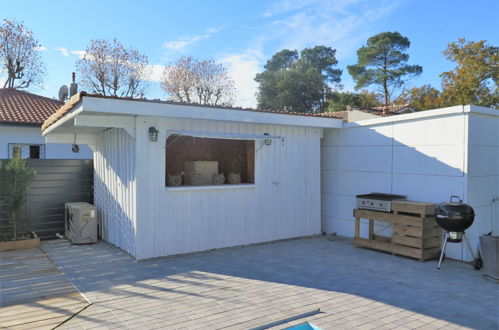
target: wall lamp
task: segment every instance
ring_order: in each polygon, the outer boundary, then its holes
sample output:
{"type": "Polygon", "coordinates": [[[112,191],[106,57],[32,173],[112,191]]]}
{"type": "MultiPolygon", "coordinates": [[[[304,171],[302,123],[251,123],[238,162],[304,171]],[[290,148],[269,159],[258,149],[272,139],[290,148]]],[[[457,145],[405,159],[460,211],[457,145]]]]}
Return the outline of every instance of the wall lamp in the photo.
{"type": "MultiPolygon", "coordinates": [[[[269,146],[272,144],[272,139],[264,139],[264,145],[269,146]]],[[[264,135],[268,135],[267,136],[271,134],[267,133],[264,133],[264,135]]]]}
{"type": "Polygon", "coordinates": [[[158,132],[159,132],[156,128],[151,126],[148,131],[149,139],[152,142],[156,142],[158,138],[158,132]]]}
{"type": "Polygon", "coordinates": [[[72,152],[75,153],[79,153],[80,149],[79,145],[76,144],[76,140],[77,134],[75,134],[74,137],[74,142],[72,146],[72,152]]]}

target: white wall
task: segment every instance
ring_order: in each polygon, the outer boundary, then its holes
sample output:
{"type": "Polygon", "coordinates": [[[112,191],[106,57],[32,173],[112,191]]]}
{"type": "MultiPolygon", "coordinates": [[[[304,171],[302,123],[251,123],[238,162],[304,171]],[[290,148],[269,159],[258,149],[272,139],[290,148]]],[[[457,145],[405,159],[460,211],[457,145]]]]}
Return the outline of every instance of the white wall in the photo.
{"type": "MultiPolygon", "coordinates": [[[[355,194],[381,192],[407,195],[408,199],[438,203],[449,200],[450,195],[459,195],[466,201],[467,195],[465,174],[467,165],[466,148],[467,116],[461,112],[457,113],[420,118],[410,115],[414,119],[403,121],[382,121],[378,124],[361,126],[355,123],[347,124],[345,128],[325,130],[321,147],[322,167],[322,214],[323,230],[329,233],[335,232],[341,235],[352,237],[354,232],[354,223],[352,211],[355,207],[355,194]]],[[[448,244],[447,257],[462,259],[462,244],[448,244]]],[[[383,235],[391,235],[389,225],[377,223],[375,231],[383,235]]],[[[363,235],[366,235],[367,226],[363,225],[363,235]]]]}
{"type": "Polygon", "coordinates": [[[350,122],[354,122],[362,120],[378,118],[380,118],[381,117],[370,113],[368,113],[363,111],[355,110],[348,110],[347,113],[347,121],[350,122]]]}
{"type": "MultiPolygon", "coordinates": [[[[316,234],[320,233],[320,129],[272,125],[233,123],[219,121],[178,119],[170,118],[138,117],[136,125],[137,157],[137,232],[136,255],[138,259],[191,252],[316,234]],[[242,133],[263,134],[264,132],[285,137],[284,143],[275,139],[270,147],[265,146],[256,153],[255,162],[255,187],[236,189],[228,187],[223,189],[178,191],[165,187],[165,144],[168,129],[230,133],[242,133]],[[149,142],[146,132],[151,125],[160,130],[158,142],[149,142]]],[[[256,149],[260,148],[261,141],[256,141],[256,149]]]]}
{"type": "MultiPolygon", "coordinates": [[[[468,203],[474,208],[476,215],[475,222],[472,227],[468,230],[468,234],[471,239],[474,248],[479,244],[479,236],[494,230],[495,235],[499,235],[499,201],[492,205],[492,200],[499,196],[498,188],[499,184],[499,119],[496,109],[493,113],[489,110],[480,112],[473,112],[469,114],[468,159],[468,176],[467,187],[468,203]],[[495,216],[492,218],[493,210],[495,216]]],[[[465,259],[471,259],[466,249],[465,251],[465,259]]],[[[476,108],[479,110],[484,108],[476,108]]]]}
{"type": "Polygon", "coordinates": [[[102,238],[135,256],[136,213],[135,200],[136,183],[135,178],[135,141],[122,129],[111,129],[99,134],[94,155],[94,201],[99,213],[102,238]]]}
{"type": "Polygon", "coordinates": [[[0,159],[8,159],[8,143],[14,143],[37,144],[45,145],[45,159],[92,159],[92,151],[87,145],[80,145],[80,153],[73,153],[71,150],[71,144],[63,144],[53,143],[45,144],[45,139],[41,134],[40,127],[21,126],[1,125],[0,123],[0,159]]]}

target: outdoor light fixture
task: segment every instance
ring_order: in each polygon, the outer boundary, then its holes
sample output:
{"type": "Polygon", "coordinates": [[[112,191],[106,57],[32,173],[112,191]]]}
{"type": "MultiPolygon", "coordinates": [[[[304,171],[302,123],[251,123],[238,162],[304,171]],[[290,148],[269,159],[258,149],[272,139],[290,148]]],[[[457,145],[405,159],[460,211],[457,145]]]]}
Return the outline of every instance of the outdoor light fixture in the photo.
{"type": "Polygon", "coordinates": [[[80,147],[76,144],[76,140],[77,134],[75,134],[74,137],[74,142],[72,146],[72,152],[75,153],[79,153],[80,149],[80,147]]]}
{"type": "Polygon", "coordinates": [[[159,132],[156,128],[151,126],[148,131],[149,139],[150,141],[155,142],[157,141],[158,137],[158,132],[159,132]]]}
{"type": "MultiPolygon", "coordinates": [[[[264,139],[264,145],[269,146],[272,144],[272,140],[270,139],[264,139]]],[[[269,133],[264,133],[264,135],[269,136],[269,133]]]]}

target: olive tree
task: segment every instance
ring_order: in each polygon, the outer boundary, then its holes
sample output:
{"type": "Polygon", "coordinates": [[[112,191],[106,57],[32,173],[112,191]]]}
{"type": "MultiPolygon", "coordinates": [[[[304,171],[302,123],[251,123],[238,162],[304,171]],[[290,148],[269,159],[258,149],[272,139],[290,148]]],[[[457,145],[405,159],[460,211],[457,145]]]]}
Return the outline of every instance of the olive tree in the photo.
{"type": "Polygon", "coordinates": [[[17,239],[18,233],[25,234],[30,230],[28,219],[21,217],[20,210],[25,201],[28,187],[34,178],[35,172],[32,168],[26,166],[25,160],[21,157],[20,153],[16,153],[13,158],[9,160],[6,164],[0,166],[0,185],[3,197],[1,201],[7,212],[9,221],[13,228],[13,235],[14,239],[17,239]]]}

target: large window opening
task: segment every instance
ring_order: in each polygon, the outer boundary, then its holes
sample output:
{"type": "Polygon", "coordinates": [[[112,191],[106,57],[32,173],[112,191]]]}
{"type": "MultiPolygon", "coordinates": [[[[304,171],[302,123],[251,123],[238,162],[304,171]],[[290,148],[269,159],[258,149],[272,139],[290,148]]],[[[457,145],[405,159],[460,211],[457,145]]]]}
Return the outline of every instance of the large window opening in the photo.
{"type": "Polygon", "coordinates": [[[211,185],[250,184],[254,183],[254,166],[255,144],[253,140],[243,140],[195,137],[190,136],[170,135],[166,141],[166,186],[200,185],[211,185]]]}

